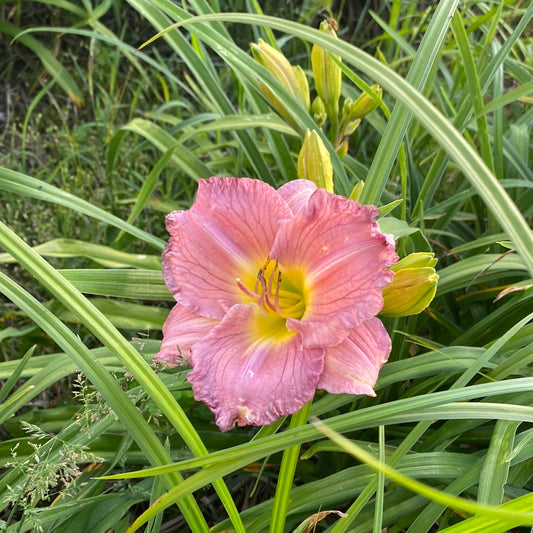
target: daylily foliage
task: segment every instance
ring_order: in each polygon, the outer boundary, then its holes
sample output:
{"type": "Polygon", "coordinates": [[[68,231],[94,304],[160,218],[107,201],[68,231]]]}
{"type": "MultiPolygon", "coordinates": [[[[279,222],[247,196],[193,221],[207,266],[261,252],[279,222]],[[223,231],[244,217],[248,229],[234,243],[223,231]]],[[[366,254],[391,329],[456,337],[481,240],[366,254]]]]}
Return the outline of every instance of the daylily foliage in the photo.
{"type": "Polygon", "coordinates": [[[293,180],[277,190],[263,182],[246,178],[212,178],[200,181],[196,200],[190,210],[170,213],[165,220],[171,237],[163,255],[163,272],[166,283],[177,302],[165,323],[161,349],[155,359],[172,366],[187,360],[193,367],[188,376],[196,400],[205,402],[213,412],[220,430],[227,431],[235,425],[265,425],[296,411],[312,399],[316,389],[324,389],[332,393],[373,394],[373,386],[391,348],[389,336],[377,316],[383,305],[382,288],[391,282],[393,274],[389,269],[397,260],[392,237],[381,233],[375,220],[378,210],[333,194],[306,180],[293,180]]]}

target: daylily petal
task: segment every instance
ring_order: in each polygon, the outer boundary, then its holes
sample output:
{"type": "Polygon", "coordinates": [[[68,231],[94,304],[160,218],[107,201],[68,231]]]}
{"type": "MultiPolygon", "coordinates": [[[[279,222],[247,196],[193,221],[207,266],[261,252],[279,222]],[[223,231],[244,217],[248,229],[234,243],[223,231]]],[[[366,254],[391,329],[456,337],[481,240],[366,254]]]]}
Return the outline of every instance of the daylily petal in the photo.
{"type": "Polygon", "coordinates": [[[304,285],[305,312],[300,320],[288,318],[288,327],[301,331],[304,344],[308,347],[335,345],[345,339],[351,329],[378,313],[383,305],[382,288],[392,280],[393,274],[387,269],[398,260],[393,246],[387,236],[381,233],[375,219],[379,211],[374,206],[362,205],[319,188],[309,199],[307,207],[290,219],[281,221],[279,231],[270,255],[279,259],[280,271],[301,271],[304,285]]]}
{"type": "Polygon", "coordinates": [[[379,319],[371,318],[352,330],[346,339],[338,345],[326,348],[326,352],[324,360],[324,368],[319,380],[317,387],[332,393],[342,393],[375,395],[373,389],[380,369],[387,359],[391,349],[391,341],[385,328],[379,319]]]}
{"type": "Polygon", "coordinates": [[[194,370],[187,376],[192,385],[195,399],[206,403],[215,415],[217,424],[223,432],[230,429],[235,425],[264,425],[272,423],[281,416],[292,414],[312,399],[323,365],[324,348],[305,349],[302,345],[299,332],[287,332],[283,320],[266,316],[256,306],[235,305],[228,312],[222,321],[201,340],[193,345],[191,359],[194,370]],[[264,320],[276,320],[271,325],[264,320]]]}
{"type": "Polygon", "coordinates": [[[189,360],[192,345],[207,334],[220,320],[207,318],[197,315],[179,304],[176,304],[171,310],[162,328],[163,338],[159,352],[154,356],[154,360],[158,361],[169,367],[173,367],[189,360]]]}
{"type": "Polygon", "coordinates": [[[381,233],[376,221],[378,210],[333,194],[305,180],[293,180],[277,191],[263,182],[244,178],[212,178],[200,181],[197,198],[190,210],[171,213],[167,218],[167,228],[171,236],[163,255],[163,276],[177,303],[164,326],[161,349],[155,358],[171,366],[188,359],[193,368],[188,377],[196,400],[204,402],[213,412],[221,431],[227,431],[235,425],[265,425],[296,411],[311,400],[317,387],[333,392],[372,394],[379,370],[390,352],[390,340],[382,324],[375,316],[383,306],[382,289],[394,276],[388,268],[397,261],[392,237],[381,233]]]}
{"type": "Polygon", "coordinates": [[[207,317],[221,318],[232,305],[245,302],[245,297],[236,282],[236,278],[254,276],[267,257],[275,237],[279,220],[291,216],[291,211],[274,188],[261,181],[244,178],[212,178],[199,181],[197,198],[190,210],[170,213],[167,217],[167,229],[172,236],[163,254],[163,274],[167,285],[177,301],[192,311],[207,317]]]}
{"type": "Polygon", "coordinates": [[[316,184],[309,180],[300,179],[290,181],[279,188],[278,192],[295,214],[307,207],[308,201],[310,197],[317,189],[316,184]]]}

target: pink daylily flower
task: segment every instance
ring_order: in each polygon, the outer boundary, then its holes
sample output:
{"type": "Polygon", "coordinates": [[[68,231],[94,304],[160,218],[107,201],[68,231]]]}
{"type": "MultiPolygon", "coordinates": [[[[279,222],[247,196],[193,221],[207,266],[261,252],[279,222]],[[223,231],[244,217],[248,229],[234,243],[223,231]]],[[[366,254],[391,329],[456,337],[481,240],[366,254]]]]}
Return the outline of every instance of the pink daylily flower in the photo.
{"type": "Polygon", "coordinates": [[[213,178],[199,181],[197,198],[190,210],[170,213],[165,220],[171,237],[163,253],[163,273],[165,281],[177,302],[164,325],[162,346],[155,359],[169,366],[180,364],[185,360],[193,366],[188,376],[196,400],[204,402],[212,411],[220,430],[226,431],[237,425],[266,425],[285,415],[294,413],[313,398],[316,388],[331,392],[374,395],[373,387],[391,349],[390,337],[377,316],[383,305],[382,288],[391,282],[393,275],[388,268],[397,261],[392,237],[381,233],[376,221],[378,210],[330,193],[305,180],[294,180],[276,190],[264,182],[247,178],[213,178]]]}

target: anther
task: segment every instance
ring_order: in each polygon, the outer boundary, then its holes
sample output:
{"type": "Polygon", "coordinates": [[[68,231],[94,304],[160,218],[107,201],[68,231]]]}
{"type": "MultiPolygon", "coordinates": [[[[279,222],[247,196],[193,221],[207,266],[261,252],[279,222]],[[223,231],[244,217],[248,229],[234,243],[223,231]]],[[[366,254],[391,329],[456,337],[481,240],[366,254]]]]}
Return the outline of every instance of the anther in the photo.
{"type": "Polygon", "coordinates": [[[259,284],[260,284],[262,279],[263,279],[263,268],[259,269],[254,287],[254,291],[257,295],[258,294],[259,284]]]}

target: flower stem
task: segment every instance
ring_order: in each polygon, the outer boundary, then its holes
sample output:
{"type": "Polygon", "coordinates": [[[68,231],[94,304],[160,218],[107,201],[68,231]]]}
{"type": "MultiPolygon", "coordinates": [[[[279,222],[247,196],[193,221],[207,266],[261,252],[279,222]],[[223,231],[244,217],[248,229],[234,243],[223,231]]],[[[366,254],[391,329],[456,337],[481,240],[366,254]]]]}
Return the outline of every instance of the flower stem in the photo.
{"type": "MultiPolygon", "coordinates": [[[[296,468],[300,451],[300,445],[296,445],[284,450],[281,463],[272,509],[272,516],[269,529],[270,533],[279,533],[284,531],[285,527],[285,522],[296,468]]],[[[303,426],[307,422],[312,401],[310,401],[296,413],[292,415],[288,429],[303,426]]]]}

